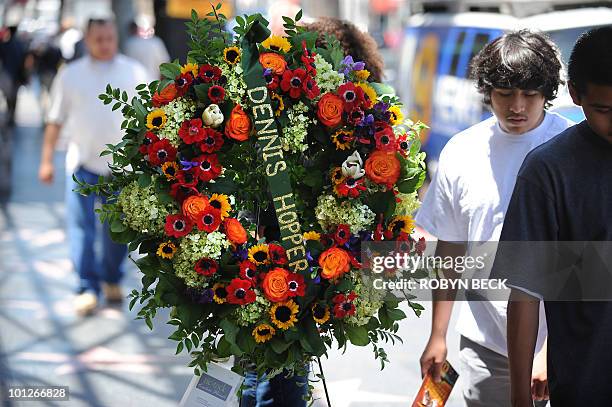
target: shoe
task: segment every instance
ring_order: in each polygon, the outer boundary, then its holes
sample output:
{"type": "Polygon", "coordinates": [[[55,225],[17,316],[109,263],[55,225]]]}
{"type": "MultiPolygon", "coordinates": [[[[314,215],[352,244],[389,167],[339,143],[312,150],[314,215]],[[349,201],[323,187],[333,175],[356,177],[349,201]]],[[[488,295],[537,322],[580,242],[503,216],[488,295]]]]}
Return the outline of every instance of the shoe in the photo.
{"type": "Polygon", "coordinates": [[[108,303],[119,303],[123,302],[124,296],[121,289],[120,285],[114,284],[105,283],[102,287],[105,298],[108,303]]]}
{"type": "Polygon", "coordinates": [[[74,306],[76,314],[80,316],[87,316],[93,314],[93,313],[97,306],[97,297],[94,293],[88,292],[84,292],[84,293],[77,295],[74,300],[74,306]]]}

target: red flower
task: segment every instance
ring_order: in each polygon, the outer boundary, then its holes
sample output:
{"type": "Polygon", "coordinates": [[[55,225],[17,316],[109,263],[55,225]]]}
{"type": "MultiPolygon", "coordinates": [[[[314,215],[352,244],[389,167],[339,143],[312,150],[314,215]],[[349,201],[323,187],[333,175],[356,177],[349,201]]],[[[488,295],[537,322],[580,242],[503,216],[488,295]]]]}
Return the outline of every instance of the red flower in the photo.
{"type": "Polygon", "coordinates": [[[177,151],[175,147],[170,144],[169,140],[163,138],[162,140],[155,142],[149,146],[148,151],[149,161],[153,166],[157,166],[162,164],[168,161],[173,161],[176,159],[177,151]]]}
{"type": "Polygon", "coordinates": [[[354,306],[353,302],[357,297],[355,293],[351,292],[347,297],[343,294],[337,294],[332,300],[335,305],[334,305],[333,309],[334,317],[338,319],[345,318],[343,317],[354,315],[356,311],[355,304],[354,306]]]}
{"type": "Polygon", "coordinates": [[[355,126],[360,124],[363,120],[365,116],[365,115],[364,111],[360,108],[355,108],[346,114],[346,121],[350,124],[354,125],[355,126]]]}
{"type": "Polygon", "coordinates": [[[177,182],[183,186],[188,187],[194,187],[198,184],[199,176],[200,172],[199,167],[193,167],[188,170],[181,170],[177,175],[177,182]]]}
{"type": "Polygon", "coordinates": [[[395,135],[391,126],[386,123],[382,122],[375,122],[375,133],[376,147],[378,150],[389,151],[395,151],[397,147],[396,139],[395,135]]]}
{"type": "Polygon", "coordinates": [[[210,233],[216,231],[219,227],[221,223],[221,218],[220,211],[212,206],[208,206],[198,215],[197,224],[198,229],[205,232],[210,233]]]}
{"type": "Polygon", "coordinates": [[[281,246],[276,244],[268,244],[268,255],[272,263],[278,265],[283,265],[288,263],[288,260],[285,249],[281,246]]]}
{"type": "Polygon", "coordinates": [[[206,133],[205,129],[203,128],[202,119],[193,119],[191,120],[185,120],[182,124],[178,132],[180,138],[187,144],[192,144],[204,140],[206,133]]]}
{"type": "Polygon", "coordinates": [[[424,237],[421,237],[416,244],[415,247],[416,250],[418,255],[421,256],[425,250],[426,248],[426,244],[427,244],[424,237]]]}
{"type": "Polygon", "coordinates": [[[307,72],[311,75],[316,76],[317,71],[314,67],[314,63],[315,61],[314,56],[317,54],[313,52],[309,52],[306,45],[306,41],[302,41],[302,47],[303,53],[301,57],[302,62],[306,68],[307,72]]]}
{"type": "Polygon", "coordinates": [[[320,94],[320,90],[315,80],[310,76],[309,75],[303,83],[303,89],[305,94],[307,98],[312,100],[320,94]]]}
{"type": "Polygon", "coordinates": [[[190,73],[186,72],[178,76],[175,80],[175,85],[178,98],[179,97],[184,96],[187,92],[193,81],[193,77],[190,73]]]}
{"type": "Polygon", "coordinates": [[[288,292],[288,297],[305,296],[306,285],[304,281],[304,277],[297,273],[290,273],[287,278],[288,292]]]}
{"type": "Polygon", "coordinates": [[[224,144],[223,134],[211,128],[205,128],[205,137],[199,145],[201,151],[205,153],[212,153],[218,151],[224,144]]]}
{"type": "Polygon", "coordinates": [[[361,192],[366,190],[363,178],[357,179],[347,177],[342,183],[338,184],[335,188],[336,192],[339,196],[355,198],[359,196],[361,192]]]}
{"type": "Polygon", "coordinates": [[[147,154],[148,147],[152,144],[160,140],[159,139],[153,132],[147,131],[144,136],[143,141],[140,147],[139,148],[139,152],[144,155],[147,154]]]}
{"type": "Polygon", "coordinates": [[[163,105],[167,104],[173,100],[177,97],[177,91],[176,87],[174,83],[170,83],[160,92],[155,92],[152,98],[152,103],[154,107],[159,107],[163,105]]]}
{"type": "Polygon", "coordinates": [[[208,92],[208,96],[211,102],[216,104],[220,103],[224,100],[225,96],[225,90],[222,86],[214,85],[209,88],[208,92]]]}
{"type": "Polygon", "coordinates": [[[180,204],[189,196],[197,193],[198,192],[196,188],[192,186],[183,185],[183,184],[176,182],[171,185],[169,195],[176,201],[180,204]]]}
{"type": "Polygon", "coordinates": [[[308,76],[305,70],[300,68],[293,70],[294,71],[287,69],[283,74],[282,79],[280,84],[281,88],[284,92],[288,92],[290,97],[296,99],[300,97],[304,91],[303,83],[306,82],[308,76]]]}
{"type": "Polygon", "coordinates": [[[221,174],[222,170],[222,166],[219,164],[217,156],[214,154],[203,154],[195,158],[195,161],[199,162],[199,179],[204,182],[208,182],[216,178],[221,174]]]}
{"type": "Polygon", "coordinates": [[[181,214],[175,215],[166,215],[165,230],[166,235],[177,238],[180,238],[190,233],[193,227],[193,226],[190,220],[181,214]]]}
{"type": "Polygon", "coordinates": [[[264,71],[264,80],[266,83],[268,90],[274,90],[278,89],[280,83],[279,76],[274,74],[272,70],[268,69],[264,71]]]}
{"type": "Polygon", "coordinates": [[[209,83],[212,81],[216,81],[220,79],[222,73],[219,67],[208,65],[210,64],[206,64],[201,66],[199,72],[199,76],[205,83],[209,83]]]}
{"type": "Polygon", "coordinates": [[[257,269],[255,264],[248,260],[245,260],[240,263],[240,277],[246,280],[251,281],[254,286],[257,283],[258,277],[257,269]]]}
{"type": "Polygon", "coordinates": [[[404,157],[408,157],[410,150],[410,143],[408,139],[408,134],[404,133],[397,138],[397,148],[400,154],[404,157]]]}
{"type": "Polygon", "coordinates": [[[337,245],[341,246],[345,244],[350,240],[351,234],[349,226],[346,224],[339,224],[334,234],[333,238],[337,245]]]}
{"type": "Polygon", "coordinates": [[[208,258],[200,258],[196,263],[194,267],[195,271],[199,274],[207,277],[211,276],[217,272],[219,267],[217,263],[214,259],[208,258]]]}
{"type": "Polygon", "coordinates": [[[339,87],[337,92],[344,102],[344,109],[346,112],[350,112],[354,109],[362,106],[365,102],[365,98],[363,90],[361,87],[356,86],[351,82],[347,82],[339,87]]]}
{"type": "Polygon", "coordinates": [[[226,288],[228,294],[227,297],[227,302],[231,304],[245,305],[254,302],[256,298],[256,294],[252,289],[252,285],[250,281],[238,278],[234,278],[226,288]]]}

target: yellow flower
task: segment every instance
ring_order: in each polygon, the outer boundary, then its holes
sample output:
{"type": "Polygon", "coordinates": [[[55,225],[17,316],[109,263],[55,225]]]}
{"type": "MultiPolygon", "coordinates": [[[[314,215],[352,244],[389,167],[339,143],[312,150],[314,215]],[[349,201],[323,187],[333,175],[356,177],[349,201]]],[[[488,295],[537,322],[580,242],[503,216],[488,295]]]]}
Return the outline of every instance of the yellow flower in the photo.
{"type": "Polygon", "coordinates": [[[411,216],[406,215],[404,216],[397,216],[392,219],[387,228],[389,230],[396,233],[402,232],[410,234],[414,230],[415,223],[411,216]]]}
{"type": "Polygon", "coordinates": [[[331,137],[332,142],[335,144],[337,150],[344,150],[350,148],[353,140],[354,140],[353,133],[352,131],[343,129],[338,129],[331,137]]]}
{"type": "Polygon", "coordinates": [[[360,70],[352,72],[355,74],[357,80],[360,81],[365,81],[369,78],[370,74],[370,72],[369,71],[364,69],[365,70],[360,70]]]}
{"type": "Polygon", "coordinates": [[[321,237],[319,233],[315,231],[308,231],[303,234],[304,241],[313,240],[317,241],[321,239],[319,238],[321,237]]]}
{"type": "Polygon", "coordinates": [[[156,254],[160,257],[168,259],[172,259],[177,249],[173,242],[167,241],[169,242],[164,242],[159,245],[156,254]]]}
{"type": "Polygon", "coordinates": [[[177,163],[173,161],[172,162],[168,161],[163,164],[161,168],[163,173],[169,181],[170,180],[174,180],[179,171],[179,167],[177,163]]]}
{"type": "Polygon", "coordinates": [[[341,184],[344,180],[345,178],[343,174],[342,175],[342,171],[341,167],[335,167],[331,172],[330,177],[332,181],[335,185],[341,184]]]}
{"type": "Polygon", "coordinates": [[[213,285],[212,289],[214,294],[213,299],[217,304],[221,304],[226,302],[227,298],[227,291],[224,284],[220,283],[217,283],[213,285]]]}
{"type": "Polygon", "coordinates": [[[314,321],[320,324],[323,324],[329,320],[330,316],[330,311],[328,307],[327,306],[316,303],[311,308],[314,321]]]}
{"type": "Polygon", "coordinates": [[[254,338],[257,343],[262,343],[266,342],[271,339],[276,332],[274,328],[268,324],[259,324],[254,330],[253,328],[252,334],[254,338]]]}
{"type": "Polygon", "coordinates": [[[209,200],[209,204],[220,211],[221,218],[222,220],[229,216],[229,211],[231,211],[231,207],[228,196],[224,194],[213,193],[209,200]]]}
{"type": "Polygon", "coordinates": [[[401,109],[399,106],[391,106],[388,110],[391,114],[390,121],[392,125],[398,125],[403,123],[404,119],[401,109]]]}
{"type": "Polygon", "coordinates": [[[268,253],[269,249],[266,244],[260,244],[250,248],[248,251],[248,257],[250,261],[257,265],[262,265],[268,263],[268,253]]]}
{"type": "Polygon", "coordinates": [[[197,63],[187,63],[181,67],[181,73],[183,74],[189,72],[195,77],[193,78],[197,78],[199,71],[199,67],[197,63]]]}
{"type": "Polygon", "coordinates": [[[377,99],[377,95],[375,90],[370,85],[365,82],[359,82],[355,85],[363,89],[365,95],[366,95],[367,99],[371,101],[372,104],[376,103],[377,99]]]}
{"type": "Polygon", "coordinates": [[[289,52],[291,48],[291,45],[288,40],[284,37],[275,35],[271,35],[271,36],[261,43],[261,45],[268,49],[275,51],[281,51],[285,53],[289,52]]]}
{"type": "Polygon", "coordinates": [[[275,93],[272,93],[271,98],[273,100],[277,100],[278,102],[278,106],[276,110],[275,109],[275,114],[276,116],[280,116],[282,112],[285,108],[283,98],[279,95],[275,93]]]}
{"type": "Polygon", "coordinates": [[[167,119],[166,115],[162,109],[156,109],[148,114],[146,118],[146,125],[148,129],[154,129],[156,130],[162,128],[166,123],[167,119]]]}
{"type": "Polygon", "coordinates": [[[223,54],[224,61],[231,65],[235,65],[236,64],[240,61],[241,53],[240,49],[236,46],[232,46],[224,49],[223,54]]]}
{"type": "Polygon", "coordinates": [[[275,303],[270,310],[270,315],[272,323],[280,329],[286,330],[294,326],[295,322],[297,322],[297,314],[299,310],[298,306],[293,300],[289,300],[284,302],[275,303]]]}

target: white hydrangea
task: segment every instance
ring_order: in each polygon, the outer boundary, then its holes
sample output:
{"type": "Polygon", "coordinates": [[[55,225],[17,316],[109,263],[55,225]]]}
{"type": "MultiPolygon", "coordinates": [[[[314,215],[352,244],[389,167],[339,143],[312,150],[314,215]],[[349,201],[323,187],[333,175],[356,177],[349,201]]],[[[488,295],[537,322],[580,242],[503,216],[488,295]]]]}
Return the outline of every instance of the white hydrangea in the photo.
{"type": "Polygon", "coordinates": [[[372,316],[376,314],[383,304],[383,296],[384,292],[381,290],[375,290],[371,277],[355,274],[353,278],[355,284],[354,291],[357,295],[357,297],[354,301],[354,303],[356,310],[355,314],[348,317],[347,322],[353,325],[360,326],[367,324],[372,316]]]}
{"type": "Polygon", "coordinates": [[[197,273],[194,268],[197,261],[202,258],[206,257],[218,260],[221,255],[223,250],[228,248],[230,244],[224,233],[216,231],[211,233],[199,232],[193,232],[181,239],[179,245],[177,252],[173,258],[174,269],[177,276],[183,279],[188,286],[195,287],[207,287],[207,278],[197,273]]]}
{"type": "Polygon", "coordinates": [[[416,191],[409,194],[402,193],[398,193],[396,197],[400,200],[397,204],[395,209],[394,216],[412,216],[415,211],[420,207],[421,203],[419,199],[416,191]]]}
{"type": "Polygon", "coordinates": [[[315,57],[315,67],[317,71],[315,78],[316,83],[321,91],[321,95],[327,92],[334,92],[344,81],[344,75],[334,70],[332,65],[325,60],[321,55],[317,54],[315,57]]]}
{"type": "Polygon", "coordinates": [[[320,226],[326,231],[331,231],[337,224],[349,224],[351,233],[356,234],[361,231],[371,229],[375,219],[375,213],[370,210],[368,206],[357,201],[342,200],[341,202],[331,195],[323,195],[318,198],[318,203],[315,209],[315,213],[320,226]]]}
{"type": "Polygon", "coordinates": [[[246,94],[247,86],[243,76],[243,70],[240,64],[229,66],[223,63],[220,67],[223,75],[227,78],[227,82],[224,87],[228,98],[237,104],[242,104],[246,94]]]}
{"type": "Polygon", "coordinates": [[[118,204],[124,214],[123,223],[132,229],[140,233],[149,233],[158,235],[162,235],[164,230],[165,219],[168,214],[173,212],[177,209],[173,203],[163,204],[158,200],[153,188],[154,182],[156,177],[154,177],[150,185],[144,189],[135,180],[122,189],[118,196],[118,204]]]}
{"type": "Polygon", "coordinates": [[[167,121],[164,127],[159,130],[157,134],[160,139],[168,139],[173,146],[178,147],[181,143],[178,131],[185,120],[189,120],[193,118],[196,110],[196,106],[194,102],[189,99],[180,97],[161,107],[167,117],[167,121]]]}
{"type": "Polygon", "coordinates": [[[255,290],[256,296],[256,300],[252,303],[240,307],[235,310],[235,315],[237,319],[237,323],[242,326],[248,326],[260,322],[263,316],[268,314],[267,313],[271,307],[271,303],[261,294],[259,290],[255,290]]]}
{"type": "Polygon", "coordinates": [[[301,101],[287,110],[287,115],[291,124],[288,126],[282,129],[281,143],[284,150],[299,153],[303,152],[308,147],[304,142],[308,132],[309,125],[315,121],[304,114],[309,111],[308,107],[301,101]]]}

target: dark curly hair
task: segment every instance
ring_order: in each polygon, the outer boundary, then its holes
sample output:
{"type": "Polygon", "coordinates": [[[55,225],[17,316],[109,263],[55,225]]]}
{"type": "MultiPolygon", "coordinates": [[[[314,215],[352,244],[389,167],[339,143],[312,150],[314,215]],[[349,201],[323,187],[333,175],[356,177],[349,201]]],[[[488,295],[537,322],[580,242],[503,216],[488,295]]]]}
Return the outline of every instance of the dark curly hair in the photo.
{"type": "Polygon", "coordinates": [[[364,61],[366,68],[370,73],[370,78],[375,82],[382,82],[383,76],[384,64],[375,41],[370,35],[361,31],[352,23],[334,18],[326,17],[321,17],[315,21],[304,25],[307,30],[313,32],[317,32],[319,35],[316,42],[316,47],[323,47],[327,44],[323,35],[328,34],[333,35],[337,38],[344,50],[345,54],[352,56],[355,61],[364,61]]]}
{"type": "Polygon", "coordinates": [[[569,60],[568,69],[569,81],[581,95],[586,91],[587,83],[591,83],[601,85],[612,85],[612,48],[609,43],[612,38],[612,26],[606,26],[593,29],[581,35],[577,41],[573,49],[569,60]]]}
{"type": "Polygon", "coordinates": [[[470,66],[470,78],[475,80],[478,91],[483,94],[485,104],[491,104],[490,95],[493,88],[511,89],[516,88],[526,90],[537,90],[542,93],[546,101],[546,107],[555,98],[560,85],[564,83],[561,77],[562,66],[558,47],[543,34],[525,30],[521,30],[507,33],[487,44],[472,60],[470,66]]]}

